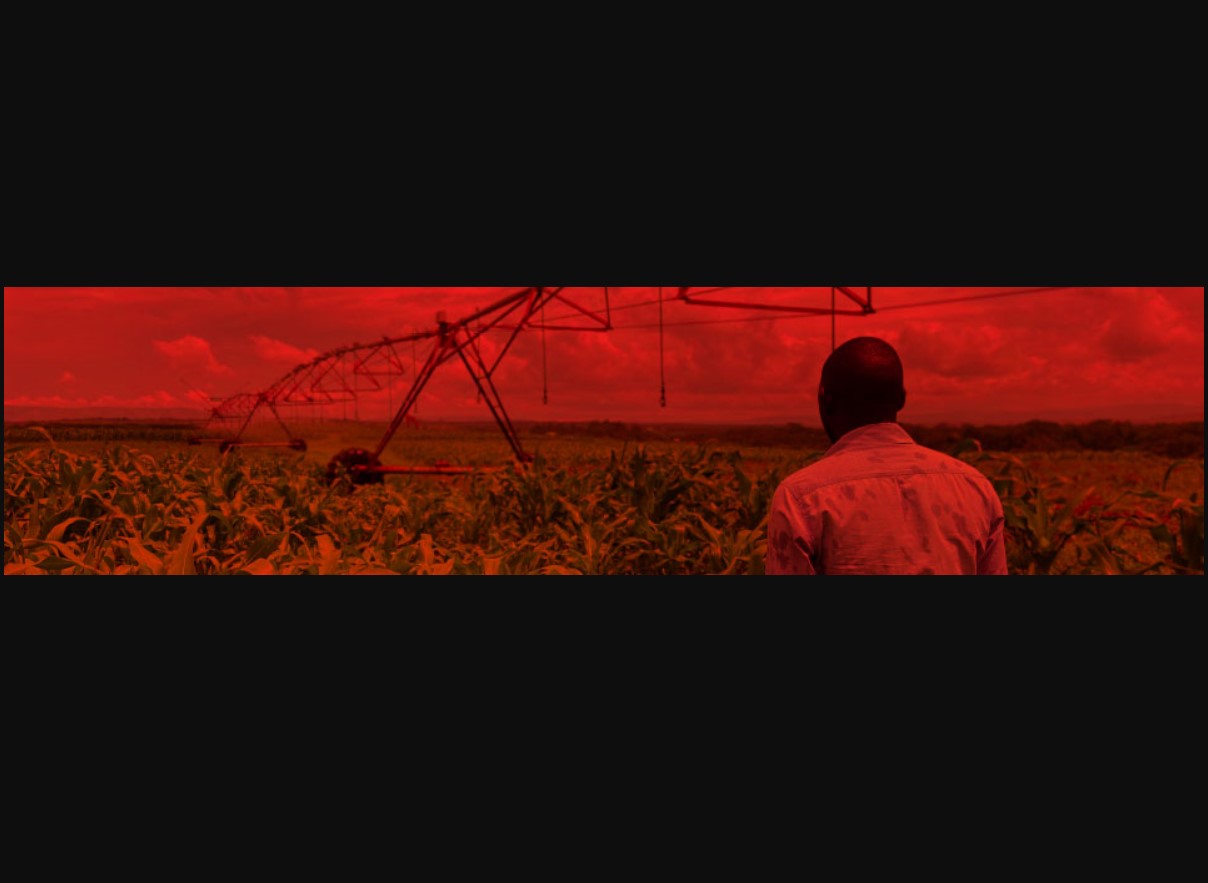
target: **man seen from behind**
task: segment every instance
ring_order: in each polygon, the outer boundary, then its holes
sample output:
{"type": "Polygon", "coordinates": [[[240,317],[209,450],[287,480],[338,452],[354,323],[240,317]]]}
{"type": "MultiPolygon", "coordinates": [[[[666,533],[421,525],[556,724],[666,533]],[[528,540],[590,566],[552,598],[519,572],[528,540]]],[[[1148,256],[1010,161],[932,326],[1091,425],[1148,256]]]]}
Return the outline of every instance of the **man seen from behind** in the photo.
{"type": "Polygon", "coordinates": [[[878,338],[858,337],[835,349],[824,365],[818,393],[819,414],[832,445],[821,459],[785,479],[774,494],[769,521],[766,574],[1006,574],[1003,507],[990,481],[968,463],[916,444],[896,421],[906,401],[902,363],[893,346],[878,338]]]}

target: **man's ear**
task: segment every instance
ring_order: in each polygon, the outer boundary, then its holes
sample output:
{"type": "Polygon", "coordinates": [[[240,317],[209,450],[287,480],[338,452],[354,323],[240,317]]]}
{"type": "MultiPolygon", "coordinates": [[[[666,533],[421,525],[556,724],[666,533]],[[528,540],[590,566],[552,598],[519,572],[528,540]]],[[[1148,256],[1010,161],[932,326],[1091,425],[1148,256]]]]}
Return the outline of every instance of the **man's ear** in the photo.
{"type": "Polygon", "coordinates": [[[907,394],[905,389],[903,388],[900,396],[897,408],[898,412],[899,411],[903,410],[905,406],[907,394]]]}

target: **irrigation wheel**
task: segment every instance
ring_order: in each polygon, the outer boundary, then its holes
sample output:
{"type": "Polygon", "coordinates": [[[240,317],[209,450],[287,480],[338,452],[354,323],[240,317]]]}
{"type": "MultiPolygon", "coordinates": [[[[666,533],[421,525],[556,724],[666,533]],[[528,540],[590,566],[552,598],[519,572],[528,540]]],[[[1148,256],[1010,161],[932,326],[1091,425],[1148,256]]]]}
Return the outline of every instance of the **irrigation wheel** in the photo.
{"type": "Polygon", "coordinates": [[[384,484],[384,475],[379,472],[365,472],[362,467],[374,467],[381,466],[380,460],[369,451],[361,448],[351,448],[340,452],[327,464],[326,481],[330,486],[345,478],[353,485],[384,484]]]}

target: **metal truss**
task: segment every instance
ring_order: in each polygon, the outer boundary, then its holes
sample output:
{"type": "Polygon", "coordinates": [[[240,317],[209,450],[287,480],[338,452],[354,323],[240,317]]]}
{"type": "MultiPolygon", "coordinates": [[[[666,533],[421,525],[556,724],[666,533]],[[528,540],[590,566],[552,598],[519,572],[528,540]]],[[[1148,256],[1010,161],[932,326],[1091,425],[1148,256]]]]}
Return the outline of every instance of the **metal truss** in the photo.
{"type": "MultiPolygon", "coordinates": [[[[327,476],[330,483],[345,477],[354,484],[380,483],[387,474],[460,474],[479,470],[463,467],[385,466],[379,459],[399,429],[411,420],[419,395],[443,364],[456,360],[465,368],[519,463],[528,463],[533,459],[523,446],[492,377],[522,330],[607,332],[613,330],[610,289],[604,287],[604,310],[591,309],[561,287],[530,287],[514,291],[486,307],[452,322],[441,312],[434,328],[331,350],[297,366],[261,392],[233,395],[213,408],[207,426],[216,423],[239,424],[231,438],[201,437],[189,443],[218,442],[223,452],[238,447],[284,447],[305,451],[307,442],[294,436],[280,411],[289,406],[324,405],[355,401],[360,393],[383,390],[381,379],[406,373],[400,345],[424,342],[432,344],[378,444],[371,450],[354,448],[340,452],[328,465],[327,476]],[[280,442],[249,442],[243,438],[254,417],[267,408],[287,439],[280,442]],[[490,332],[507,332],[506,340],[493,360],[485,359],[478,342],[490,332]],[[545,307],[562,307],[558,316],[545,323],[545,307]]],[[[674,299],[686,305],[810,314],[867,315],[873,312],[872,289],[832,288],[832,308],[762,304],[707,297],[735,287],[692,288],[680,287],[674,299]],[[833,303],[836,292],[842,294],[859,308],[838,310],[833,303]]]]}

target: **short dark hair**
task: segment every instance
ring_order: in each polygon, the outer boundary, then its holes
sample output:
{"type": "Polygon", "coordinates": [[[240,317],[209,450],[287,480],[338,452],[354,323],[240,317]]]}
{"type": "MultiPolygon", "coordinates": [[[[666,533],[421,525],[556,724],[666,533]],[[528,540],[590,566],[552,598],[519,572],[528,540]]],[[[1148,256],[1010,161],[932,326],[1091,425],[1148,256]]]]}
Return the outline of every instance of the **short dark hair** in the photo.
{"type": "Polygon", "coordinates": [[[857,337],[842,344],[827,358],[822,371],[822,385],[830,401],[831,409],[838,412],[862,415],[896,414],[902,406],[904,391],[903,370],[901,361],[895,349],[886,341],[873,337],[857,337]]]}

